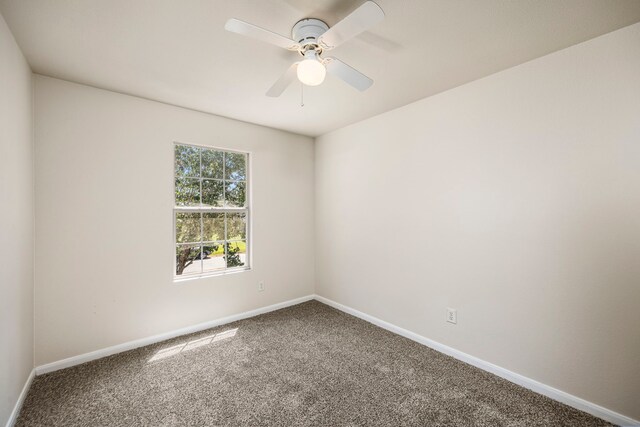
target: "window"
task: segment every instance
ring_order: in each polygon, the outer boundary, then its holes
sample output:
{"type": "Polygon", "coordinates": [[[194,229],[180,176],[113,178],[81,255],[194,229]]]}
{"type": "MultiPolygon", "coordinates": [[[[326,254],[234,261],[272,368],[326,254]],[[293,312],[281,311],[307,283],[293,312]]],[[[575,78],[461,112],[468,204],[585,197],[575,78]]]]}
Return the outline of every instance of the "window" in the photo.
{"type": "Polygon", "coordinates": [[[175,144],[174,151],[175,194],[174,215],[175,244],[176,248],[175,265],[175,278],[190,276],[207,275],[231,271],[245,270],[249,268],[249,251],[248,228],[250,212],[246,195],[248,191],[248,178],[247,174],[248,154],[190,145],[175,144]]]}

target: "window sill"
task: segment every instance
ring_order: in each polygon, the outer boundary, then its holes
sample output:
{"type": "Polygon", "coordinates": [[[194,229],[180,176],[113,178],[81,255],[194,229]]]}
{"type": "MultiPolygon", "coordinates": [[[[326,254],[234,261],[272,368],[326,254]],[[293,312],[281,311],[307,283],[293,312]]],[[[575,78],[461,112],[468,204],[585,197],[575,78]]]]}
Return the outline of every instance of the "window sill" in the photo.
{"type": "Polygon", "coordinates": [[[224,276],[246,272],[251,271],[251,267],[247,267],[245,268],[241,268],[229,270],[214,272],[207,273],[197,274],[186,276],[174,276],[173,283],[179,283],[191,281],[199,279],[224,276]]]}

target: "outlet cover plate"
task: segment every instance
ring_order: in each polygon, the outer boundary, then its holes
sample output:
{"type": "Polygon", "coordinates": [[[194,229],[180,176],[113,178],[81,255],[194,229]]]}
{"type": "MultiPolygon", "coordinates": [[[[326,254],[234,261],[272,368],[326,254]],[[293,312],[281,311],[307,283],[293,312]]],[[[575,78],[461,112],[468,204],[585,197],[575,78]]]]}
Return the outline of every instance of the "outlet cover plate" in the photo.
{"type": "Polygon", "coordinates": [[[453,324],[457,324],[457,309],[447,308],[447,312],[446,321],[453,324]]]}

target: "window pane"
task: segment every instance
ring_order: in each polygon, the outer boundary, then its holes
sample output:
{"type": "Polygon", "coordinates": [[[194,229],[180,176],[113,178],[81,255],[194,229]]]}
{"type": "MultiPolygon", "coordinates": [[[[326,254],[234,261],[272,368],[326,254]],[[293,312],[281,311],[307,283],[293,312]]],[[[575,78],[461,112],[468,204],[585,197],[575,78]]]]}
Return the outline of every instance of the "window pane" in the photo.
{"type": "Polygon", "coordinates": [[[194,147],[181,145],[175,145],[175,171],[176,177],[187,177],[185,176],[194,177],[200,177],[200,150],[198,147],[194,147]]]}
{"type": "Polygon", "coordinates": [[[223,179],[223,160],[224,154],[223,152],[210,149],[205,149],[203,148],[201,152],[202,156],[202,177],[208,178],[223,179]]]}
{"type": "Polygon", "coordinates": [[[200,213],[184,213],[178,212],[176,215],[176,243],[184,243],[201,242],[201,232],[200,213]]]}
{"type": "Polygon", "coordinates": [[[226,259],[228,268],[239,267],[246,265],[246,241],[233,241],[226,243],[226,259]]]}
{"type": "Polygon", "coordinates": [[[202,269],[202,264],[200,259],[201,249],[200,245],[177,245],[176,250],[176,275],[184,275],[201,273],[202,269]]]}
{"type": "Polygon", "coordinates": [[[212,244],[203,246],[203,251],[205,255],[203,261],[203,271],[210,271],[221,270],[225,269],[225,246],[223,242],[212,244]]]}
{"type": "Polygon", "coordinates": [[[216,241],[225,239],[224,234],[225,227],[224,222],[224,213],[203,213],[203,241],[216,241]]]}
{"type": "Polygon", "coordinates": [[[232,181],[230,182],[226,182],[225,193],[226,207],[245,207],[245,198],[246,182],[236,182],[232,181]]]}
{"type": "Polygon", "coordinates": [[[199,179],[183,178],[176,178],[175,183],[175,204],[181,206],[191,206],[200,204],[200,184],[199,179]]]}
{"type": "Polygon", "coordinates": [[[222,206],[224,202],[223,195],[223,190],[224,188],[223,181],[209,180],[202,180],[202,201],[203,205],[218,207],[222,206]]]}
{"type": "Polygon", "coordinates": [[[229,180],[246,180],[246,155],[239,153],[233,153],[225,152],[225,178],[229,180]]]}
{"type": "Polygon", "coordinates": [[[227,213],[227,240],[242,240],[246,239],[246,213],[227,213]]]}
{"type": "Polygon", "coordinates": [[[190,275],[196,276],[206,272],[224,271],[229,268],[240,269],[247,266],[247,223],[248,213],[245,208],[248,202],[246,198],[248,155],[209,148],[177,144],[174,147],[175,212],[174,217],[175,226],[176,276],[190,275]],[[230,208],[233,213],[222,208],[230,208]]]}

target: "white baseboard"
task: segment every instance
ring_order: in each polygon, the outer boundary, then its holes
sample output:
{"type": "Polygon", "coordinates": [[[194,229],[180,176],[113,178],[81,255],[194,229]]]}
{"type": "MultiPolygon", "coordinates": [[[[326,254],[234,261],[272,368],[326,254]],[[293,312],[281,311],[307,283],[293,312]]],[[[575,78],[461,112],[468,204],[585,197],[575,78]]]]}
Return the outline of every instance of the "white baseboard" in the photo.
{"type": "Polygon", "coordinates": [[[40,375],[62,369],[70,367],[118,353],[149,345],[176,337],[204,330],[262,314],[284,308],[305,302],[313,299],[313,295],[306,296],[237,314],[194,325],[160,334],[128,342],[57,361],[36,367],[35,370],[36,375],[40,375]]]}
{"type": "Polygon", "coordinates": [[[25,383],[16,403],[12,412],[11,413],[6,425],[8,427],[12,427],[16,422],[25,399],[27,395],[28,391],[35,376],[35,368],[30,373],[25,383]]]}
{"type": "Polygon", "coordinates": [[[533,391],[610,422],[623,426],[640,426],[640,421],[631,418],[516,373],[417,334],[339,303],[318,295],[310,295],[257,309],[160,334],[72,357],[36,367],[28,379],[8,422],[7,427],[12,426],[17,417],[34,375],[39,375],[73,366],[108,356],[159,342],[179,336],[197,332],[236,321],[252,317],[305,302],[314,299],[344,312],[443,353],[496,375],[533,391]]]}
{"type": "Polygon", "coordinates": [[[508,370],[483,360],[432,340],[387,322],[321,296],[315,294],[314,299],[394,333],[419,343],[469,364],[494,374],[516,384],[560,402],[615,424],[623,426],[640,426],[640,421],[631,418],[570,394],[508,370]]]}

